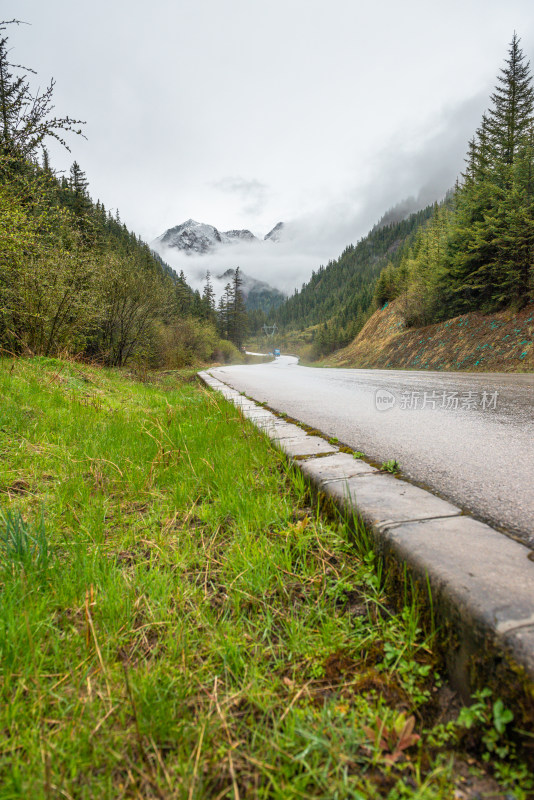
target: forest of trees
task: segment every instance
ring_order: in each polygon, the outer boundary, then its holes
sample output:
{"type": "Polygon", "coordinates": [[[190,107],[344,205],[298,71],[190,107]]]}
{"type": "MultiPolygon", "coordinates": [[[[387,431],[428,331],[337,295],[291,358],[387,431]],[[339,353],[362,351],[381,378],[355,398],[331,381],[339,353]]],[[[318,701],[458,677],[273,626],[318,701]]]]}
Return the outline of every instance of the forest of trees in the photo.
{"type": "MultiPolygon", "coordinates": [[[[82,122],[52,116],[53,81],[44,93],[32,95],[26,69],[10,64],[7,30],[8,23],[0,23],[0,57],[0,346],[4,352],[47,355],[68,354],[90,358],[107,365],[122,366],[133,360],[156,366],[179,366],[215,358],[226,360],[238,354],[230,339],[239,343],[231,310],[226,328],[217,323],[212,289],[207,288],[202,296],[189,287],[182,272],[179,276],[122,223],[117,212],[113,215],[99,202],[94,203],[89,196],[87,177],[75,161],[68,176],[55,174],[46,149],[47,140],[56,139],[68,148],[65,135],[82,133],[82,122]]],[[[234,293],[234,305],[239,306],[239,275],[234,293]]]]}
{"type": "Polygon", "coordinates": [[[450,199],[435,208],[428,224],[420,230],[413,245],[397,264],[390,263],[381,274],[376,286],[375,299],[378,306],[399,297],[407,325],[423,325],[475,310],[488,312],[507,307],[518,309],[534,298],[534,87],[529,65],[520,49],[518,36],[514,34],[505,64],[499,75],[490,106],[469,145],[465,170],[450,199]]]}
{"type": "Polygon", "coordinates": [[[339,258],[313,272],[309,281],[272,315],[279,326],[284,329],[302,329],[312,326],[321,326],[316,330],[314,342],[314,355],[321,356],[349,343],[363,326],[372,312],[375,282],[382,269],[389,263],[398,264],[412,242],[418,230],[432,215],[434,209],[430,206],[396,222],[380,223],[355,245],[348,246],[339,258]]]}
{"type": "Polygon", "coordinates": [[[242,279],[239,266],[233,272],[233,277],[225,286],[224,292],[219,302],[216,316],[219,333],[221,337],[230,341],[239,349],[243,348],[244,340],[249,328],[249,321],[242,289],[242,279]]]}
{"type": "Polygon", "coordinates": [[[520,48],[520,39],[514,34],[505,64],[491,98],[491,105],[469,145],[466,169],[454,188],[441,203],[430,206],[398,222],[386,222],[386,218],[355,246],[349,246],[338,259],[314,272],[310,280],[276,312],[276,320],[285,331],[315,326],[314,352],[317,357],[339,348],[351,341],[374,310],[396,298],[408,326],[424,325],[474,310],[487,312],[506,307],[518,308],[534,299],[534,88],[529,66],[520,48]]]}
{"type": "Polygon", "coordinates": [[[45,146],[53,138],[68,148],[67,135],[83,135],[83,122],[53,115],[53,81],[43,93],[32,94],[27,69],[11,64],[6,32],[12,23],[0,23],[0,346],[5,352],[51,355],[69,353],[118,367],[136,359],[155,366],[179,366],[209,359],[229,360],[243,345],[247,332],[258,333],[266,321],[277,324],[282,331],[312,329],[316,357],[350,343],[373,311],[396,298],[407,325],[423,325],[473,310],[490,311],[504,307],[519,308],[534,297],[534,87],[530,70],[515,34],[487,112],[469,145],[465,172],[445,200],[394,222],[388,216],[355,245],[348,246],[337,260],[319,268],[302,288],[268,316],[260,308],[246,313],[239,267],[233,273],[217,305],[209,272],[202,294],[194,290],[121,222],[118,212],[112,214],[90,198],[87,177],[76,161],[67,176],[56,174],[45,146]]]}

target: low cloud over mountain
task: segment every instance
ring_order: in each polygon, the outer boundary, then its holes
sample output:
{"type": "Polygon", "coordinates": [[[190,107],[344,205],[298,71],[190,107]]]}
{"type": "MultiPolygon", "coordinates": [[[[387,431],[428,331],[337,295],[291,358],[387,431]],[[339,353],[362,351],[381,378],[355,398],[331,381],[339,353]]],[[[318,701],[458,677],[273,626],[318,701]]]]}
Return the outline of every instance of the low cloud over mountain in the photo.
{"type": "MultiPolygon", "coordinates": [[[[382,204],[382,194],[378,190],[374,198],[370,197],[366,206],[358,211],[351,202],[332,204],[327,212],[323,211],[288,222],[278,222],[267,234],[253,233],[248,229],[219,231],[215,226],[190,219],[167,230],[152,242],[151,247],[177,271],[183,270],[188,282],[195,288],[201,289],[207,272],[211,274],[217,296],[223,294],[225,281],[217,277],[238,266],[247,276],[289,294],[309,280],[312,272],[336,257],[349,245],[356,242],[372,228],[383,215],[386,209],[382,204]]],[[[411,198],[404,201],[392,210],[392,218],[401,218],[426,205],[428,197],[411,198]]]]}

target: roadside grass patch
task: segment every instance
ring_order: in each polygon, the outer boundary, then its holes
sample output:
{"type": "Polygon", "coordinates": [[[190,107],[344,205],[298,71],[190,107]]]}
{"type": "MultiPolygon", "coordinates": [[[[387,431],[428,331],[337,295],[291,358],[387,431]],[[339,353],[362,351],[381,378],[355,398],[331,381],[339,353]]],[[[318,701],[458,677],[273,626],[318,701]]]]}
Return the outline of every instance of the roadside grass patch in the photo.
{"type": "Polygon", "coordinates": [[[470,714],[450,706],[452,694],[442,680],[431,637],[424,634],[416,605],[409,604],[397,614],[390,606],[372,552],[354,549],[351,531],[343,521],[327,520],[312,503],[304,480],[228,402],[181,374],[133,375],[50,359],[0,361],[0,695],[0,798],[219,798],[450,798],[458,788],[467,798],[484,789],[504,798],[488,771],[483,755],[515,798],[526,798],[531,779],[514,751],[511,712],[487,693],[477,698],[470,714]]]}

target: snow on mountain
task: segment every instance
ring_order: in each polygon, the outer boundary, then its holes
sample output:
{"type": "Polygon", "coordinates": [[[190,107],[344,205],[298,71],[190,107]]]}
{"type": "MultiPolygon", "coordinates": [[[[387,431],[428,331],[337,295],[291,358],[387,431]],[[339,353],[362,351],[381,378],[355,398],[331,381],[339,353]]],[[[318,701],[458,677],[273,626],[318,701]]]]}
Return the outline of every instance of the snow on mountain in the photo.
{"type": "Polygon", "coordinates": [[[152,243],[152,247],[157,250],[159,245],[184,251],[190,254],[203,254],[222,244],[222,238],[218,230],[213,226],[197,222],[194,220],[190,219],[183,223],[167,230],[152,243]]]}
{"type": "Polygon", "coordinates": [[[249,230],[232,230],[220,233],[214,226],[190,219],[183,223],[167,230],[160,236],[155,239],[151,246],[158,251],[158,246],[177,249],[189,255],[201,255],[211,251],[222,245],[240,242],[260,242],[249,230]]]}
{"type": "Polygon", "coordinates": [[[237,241],[258,242],[259,241],[249,230],[245,229],[243,230],[232,230],[221,233],[222,242],[233,243],[237,241]]]}
{"type": "Polygon", "coordinates": [[[282,253],[281,246],[265,242],[277,242],[283,223],[279,223],[264,239],[259,239],[248,229],[220,231],[214,226],[190,219],[167,230],[149,245],[178,272],[183,271],[190,285],[201,292],[208,270],[212,277],[217,297],[223,294],[226,277],[222,274],[240,264],[248,274],[242,276],[246,280],[243,289],[249,309],[262,308],[266,311],[282,303],[286,295],[281,289],[292,288],[288,273],[296,263],[293,251],[290,255],[282,253]],[[282,275],[278,267],[281,258],[283,263],[282,275]],[[279,288],[272,287],[275,281],[279,288]]]}
{"type": "Polygon", "coordinates": [[[264,240],[265,241],[269,240],[273,242],[277,242],[280,241],[284,227],[284,222],[279,222],[270,232],[265,235],[264,240]]]}

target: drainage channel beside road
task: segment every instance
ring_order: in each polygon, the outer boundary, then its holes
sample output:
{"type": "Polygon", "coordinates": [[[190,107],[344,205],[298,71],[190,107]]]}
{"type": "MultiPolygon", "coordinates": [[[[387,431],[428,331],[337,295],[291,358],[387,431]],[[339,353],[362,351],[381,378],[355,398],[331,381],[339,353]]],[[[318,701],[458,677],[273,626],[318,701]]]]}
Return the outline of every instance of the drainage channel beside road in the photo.
{"type": "Polygon", "coordinates": [[[318,493],[330,499],[343,514],[357,516],[369,531],[375,551],[402,577],[406,573],[422,587],[421,596],[430,594],[430,604],[443,641],[447,640],[446,657],[450,679],[466,699],[472,689],[489,684],[496,685],[528,718],[534,710],[534,563],[531,550],[463,512],[460,508],[428,491],[389,474],[340,450],[338,446],[279,417],[206,372],[198,375],[212,389],[218,391],[267,436],[304,475],[318,493]]]}

